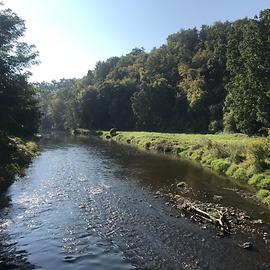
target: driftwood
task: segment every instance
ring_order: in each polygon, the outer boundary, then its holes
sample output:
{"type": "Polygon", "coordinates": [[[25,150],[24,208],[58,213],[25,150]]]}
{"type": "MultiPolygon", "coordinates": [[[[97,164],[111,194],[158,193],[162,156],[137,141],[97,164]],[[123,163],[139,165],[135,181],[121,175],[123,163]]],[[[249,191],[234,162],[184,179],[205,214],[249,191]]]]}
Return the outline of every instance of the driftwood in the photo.
{"type": "Polygon", "coordinates": [[[221,229],[221,231],[227,234],[230,234],[230,226],[228,220],[227,220],[225,215],[226,213],[226,211],[222,212],[218,210],[215,209],[216,214],[217,212],[218,217],[214,216],[214,215],[204,211],[190,204],[184,208],[190,212],[192,212],[202,219],[207,221],[213,224],[221,229]]]}

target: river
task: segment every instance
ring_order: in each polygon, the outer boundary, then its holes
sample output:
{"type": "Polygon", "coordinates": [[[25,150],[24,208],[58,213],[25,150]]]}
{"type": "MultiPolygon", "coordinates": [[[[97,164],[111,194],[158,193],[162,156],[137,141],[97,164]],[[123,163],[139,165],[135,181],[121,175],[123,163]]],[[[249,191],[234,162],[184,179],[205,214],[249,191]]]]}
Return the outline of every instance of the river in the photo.
{"type": "Polygon", "coordinates": [[[203,201],[211,201],[214,195],[222,195],[224,206],[233,206],[247,211],[251,217],[263,219],[263,224],[259,224],[268,234],[270,217],[266,209],[255,202],[244,198],[232,191],[234,184],[189,162],[176,160],[172,158],[140,152],[132,148],[101,141],[94,138],[59,136],[51,137],[40,140],[41,155],[36,158],[26,172],[26,176],[18,178],[1,200],[0,219],[0,269],[118,269],[246,269],[270,269],[270,257],[269,244],[256,234],[240,233],[219,239],[214,231],[203,228],[186,217],[182,217],[161,197],[154,196],[158,190],[170,191],[172,184],[184,180],[192,189],[192,198],[203,201]],[[251,251],[240,248],[238,244],[249,240],[255,245],[251,251]]]}

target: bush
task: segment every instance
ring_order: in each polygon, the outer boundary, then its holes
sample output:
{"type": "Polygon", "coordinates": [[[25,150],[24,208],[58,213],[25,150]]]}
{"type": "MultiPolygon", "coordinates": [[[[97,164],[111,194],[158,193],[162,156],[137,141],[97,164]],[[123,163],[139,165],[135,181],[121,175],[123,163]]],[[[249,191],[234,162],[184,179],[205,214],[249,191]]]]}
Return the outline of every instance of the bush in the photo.
{"type": "Polygon", "coordinates": [[[234,147],[230,147],[228,148],[229,156],[230,157],[228,157],[230,161],[237,164],[241,163],[246,159],[245,155],[245,151],[244,146],[240,145],[234,145],[234,147]]]}
{"type": "Polygon", "coordinates": [[[257,185],[264,177],[264,175],[262,174],[256,174],[254,175],[248,180],[248,184],[251,185],[257,185]]]}
{"type": "Polygon", "coordinates": [[[201,163],[206,165],[210,166],[212,161],[213,161],[213,157],[212,159],[211,155],[204,155],[201,160],[201,163]]]}
{"type": "Polygon", "coordinates": [[[207,140],[206,143],[207,148],[211,154],[215,157],[219,159],[221,158],[223,159],[229,157],[229,153],[225,146],[219,143],[214,142],[210,140],[207,140]]]}
{"type": "Polygon", "coordinates": [[[182,155],[180,154],[188,149],[188,147],[186,146],[179,146],[176,151],[177,151],[177,154],[180,155],[182,155]]]}
{"type": "Polygon", "coordinates": [[[221,125],[220,121],[219,121],[213,120],[215,121],[211,121],[209,124],[208,129],[210,133],[215,133],[221,130],[222,130],[222,123],[221,125]]]}
{"type": "Polygon", "coordinates": [[[14,179],[16,174],[24,175],[24,168],[28,166],[32,159],[34,157],[38,154],[37,147],[36,143],[30,142],[26,143],[22,140],[16,137],[10,137],[0,134],[0,161],[1,159],[0,168],[0,179],[1,177],[0,185],[0,189],[9,185],[14,179]]]}
{"type": "Polygon", "coordinates": [[[270,191],[268,190],[262,189],[258,191],[256,195],[262,202],[267,204],[270,205],[270,191]]]}
{"type": "Polygon", "coordinates": [[[116,128],[111,128],[113,129],[110,129],[109,133],[111,137],[113,137],[117,135],[117,131],[116,128]]]}
{"type": "Polygon", "coordinates": [[[248,159],[249,159],[251,164],[255,167],[257,172],[259,172],[267,168],[266,158],[268,155],[268,150],[266,146],[262,144],[254,144],[249,150],[248,155],[248,159]]]}
{"type": "Polygon", "coordinates": [[[270,205],[270,195],[266,197],[263,199],[263,202],[269,205],[270,205]]]}
{"type": "Polygon", "coordinates": [[[225,173],[230,166],[230,162],[226,161],[227,160],[218,159],[217,160],[213,160],[211,163],[211,167],[215,170],[219,172],[225,173]]]}
{"type": "Polygon", "coordinates": [[[257,197],[258,198],[263,201],[264,199],[270,196],[270,191],[268,190],[262,189],[258,191],[256,195],[257,197]]]}
{"type": "Polygon", "coordinates": [[[148,150],[150,149],[151,145],[151,143],[150,142],[146,142],[144,146],[145,149],[148,150]]]}
{"type": "Polygon", "coordinates": [[[202,157],[202,151],[196,151],[191,155],[191,159],[195,161],[200,161],[202,157]]]}
{"type": "Polygon", "coordinates": [[[233,164],[231,164],[228,168],[226,172],[226,175],[230,177],[233,177],[234,174],[237,169],[238,171],[239,165],[233,164]]]}
{"type": "Polygon", "coordinates": [[[194,145],[189,149],[193,150],[197,150],[201,148],[202,148],[203,145],[199,144],[196,144],[194,145]]]}
{"type": "Polygon", "coordinates": [[[245,169],[241,167],[239,167],[233,174],[233,178],[236,178],[234,179],[241,181],[239,182],[245,183],[247,182],[249,177],[248,176],[246,169],[245,169]]]}
{"type": "Polygon", "coordinates": [[[269,191],[270,187],[270,177],[266,177],[262,179],[258,182],[257,186],[263,189],[268,189],[269,191]]]}

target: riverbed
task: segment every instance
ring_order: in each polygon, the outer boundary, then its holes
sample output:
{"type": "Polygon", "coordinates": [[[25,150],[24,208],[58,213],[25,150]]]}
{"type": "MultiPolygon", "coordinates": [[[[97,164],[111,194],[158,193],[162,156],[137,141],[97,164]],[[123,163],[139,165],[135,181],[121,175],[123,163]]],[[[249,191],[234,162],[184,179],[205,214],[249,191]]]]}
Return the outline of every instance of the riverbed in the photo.
{"type": "Polygon", "coordinates": [[[18,178],[1,200],[0,219],[0,269],[164,269],[270,269],[270,244],[257,233],[238,233],[222,238],[218,237],[215,231],[203,228],[195,222],[183,216],[167,202],[165,197],[156,196],[157,192],[178,193],[171,188],[181,181],[185,181],[192,191],[188,195],[191,199],[207,202],[213,201],[214,196],[222,196],[224,206],[242,210],[255,220],[263,221],[257,225],[266,235],[270,233],[270,216],[267,208],[233,191],[238,187],[229,181],[187,161],[181,161],[165,156],[141,152],[130,147],[86,137],[69,137],[64,135],[47,137],[40,140],[41,155],[35,159],[23,177],[18,178]],[[239,245],[247,241],[252,242],[253,248],[249,250],[243,249],[239,245]]]}

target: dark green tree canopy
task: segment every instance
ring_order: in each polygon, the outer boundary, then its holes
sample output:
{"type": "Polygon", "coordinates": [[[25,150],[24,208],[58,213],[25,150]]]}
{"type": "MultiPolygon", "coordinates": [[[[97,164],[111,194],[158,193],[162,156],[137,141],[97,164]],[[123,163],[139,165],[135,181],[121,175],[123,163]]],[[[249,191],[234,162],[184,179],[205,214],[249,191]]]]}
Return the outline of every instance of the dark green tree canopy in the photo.
{"type": "Polygon", "coordinates": [[[62,89],[59,84],[56,91],[50,97],[45,114],[49,120],[51,127],[72,128],[80,126],[85,128],[104,129],[115,127],[119,129],[137,129],[161,131],[213,133],[222,131],[239,132],[250,134],[266,134],[270,126],[270,10],[265,10],[253,19],[246,18],[232,22],[217,22],[212,25],[204,25],[199,29],[183,29],[178,32],[168,36],[166,44],[147,52],[142,48],[136,48],[126,55],[119,57],[112,57],[105,61],[97,63],[93,71],[88,71],[87,76],[62,89]]]}
{"type": "Polygon", "coordinates": [[[36,63],[37,52],[33,51],[34,47],[20,41],[19,39],[24,35],[25,25],[23,21],[9,9],[3,9],[2,4],[0,7],[0,131],[16,135],[30,135],[37,132],[39,124],[39,116],[38,103],[35,97],[35,92],[33,87],[27,83],[27,79],[30,74],[27,68],[36,63]]]}

